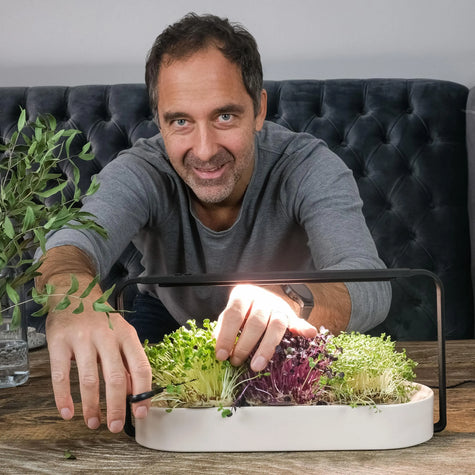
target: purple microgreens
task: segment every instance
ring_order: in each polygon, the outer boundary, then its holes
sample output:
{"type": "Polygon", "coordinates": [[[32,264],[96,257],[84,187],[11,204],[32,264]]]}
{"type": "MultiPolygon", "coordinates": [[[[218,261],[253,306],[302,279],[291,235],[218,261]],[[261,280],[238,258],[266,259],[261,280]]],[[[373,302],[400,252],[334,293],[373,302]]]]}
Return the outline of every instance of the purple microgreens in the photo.
{"type": "Polygon", "coordinates": [[[236,400],[235,405],[243,401],[250,405],[301,405],[316,404],[321,402],[324,389],[320,384],[320,379],[323,374],[328,378],[332,376],[331,366],[336,357],[335,353],[330,354],[326,347],[331,335],[326,329],[322,329],[315,338],[311,339],[296,335],[287,330],[283,337],[281,342],[276,348],[274,355],[265,369],[265,373],[256,373],[250,369],[241,376],[241,382],[248,382],[236,400]]]}

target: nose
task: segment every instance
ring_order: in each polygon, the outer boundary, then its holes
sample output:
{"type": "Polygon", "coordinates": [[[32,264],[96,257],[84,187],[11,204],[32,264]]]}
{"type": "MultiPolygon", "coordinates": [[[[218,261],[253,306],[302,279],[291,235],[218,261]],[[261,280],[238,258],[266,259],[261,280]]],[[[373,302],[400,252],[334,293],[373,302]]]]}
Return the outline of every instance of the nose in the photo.
{"type": "Polygon", "coordinates": [[[214,129],[207,124],[196,127],[194,136],[193,147],[193,154],[201,160],[203,161],[207,161],[211,159],[217,153],[218,149],[216,133],[214,129]]]}

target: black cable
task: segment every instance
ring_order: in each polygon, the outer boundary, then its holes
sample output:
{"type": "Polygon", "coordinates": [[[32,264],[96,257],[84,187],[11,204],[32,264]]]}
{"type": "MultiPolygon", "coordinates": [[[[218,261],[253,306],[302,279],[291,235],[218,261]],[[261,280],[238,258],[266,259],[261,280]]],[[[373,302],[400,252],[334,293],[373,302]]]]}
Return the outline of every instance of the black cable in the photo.
{"type": "MultiPolygon", "coordinates": [[[[460,386],[466,384],[471,383],[475,383],[475,380],[469,379],[470,380],[466,380],[450,385],[448,385],[447,384],[446,389],[452,389],[460,386]]],[[[432,389],[439,389],[439,386],[437,385],[429,385],[428,387],[432,389]]]]}

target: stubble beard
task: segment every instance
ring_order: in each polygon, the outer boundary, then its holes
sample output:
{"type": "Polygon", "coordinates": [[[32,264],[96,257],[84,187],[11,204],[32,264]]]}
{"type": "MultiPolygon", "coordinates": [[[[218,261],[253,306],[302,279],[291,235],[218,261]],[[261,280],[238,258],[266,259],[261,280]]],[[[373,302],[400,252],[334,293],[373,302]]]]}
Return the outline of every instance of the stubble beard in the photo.
{"type": "Polygon", "coordinates": [[[243,154],[242,159],[237,160],[231,153],[224,149],[219,152],[210,159],[204,162],[197,157],[191,154],[187,155],[184,160],[184,167],[185,169],[183,179],[190,188],[198,200],[204,204],[214,205],[222,203],[228,199],[231,195],[247,170],[253,160],[254,150],[253,147],[243,154]],[[198,168],[206,170],[211,170],[220,168],[223,166],[229,167],[220,178],[205,179],[197,176],[193,169],[198,168]]]}

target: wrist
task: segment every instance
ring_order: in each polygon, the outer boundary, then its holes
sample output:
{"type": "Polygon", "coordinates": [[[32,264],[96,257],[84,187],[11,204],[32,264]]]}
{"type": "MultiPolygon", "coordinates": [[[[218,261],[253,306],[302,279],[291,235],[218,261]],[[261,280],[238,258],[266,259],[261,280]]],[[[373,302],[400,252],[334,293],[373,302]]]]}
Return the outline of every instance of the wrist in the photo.
{"type": "Polygon", "coordinates": [[[91,260],[85,252],[80,249],[70,245],[50,248],[41,259],[41,264],[38,270],[39,274],[35,279],[35,285],[38,291],[42,291],[46,283],[57,286],[70,284],[70,275],[73,274],[77,277],[84,276],[90,280],[92,280],[96,274],[94,267],[91,260]]]}

